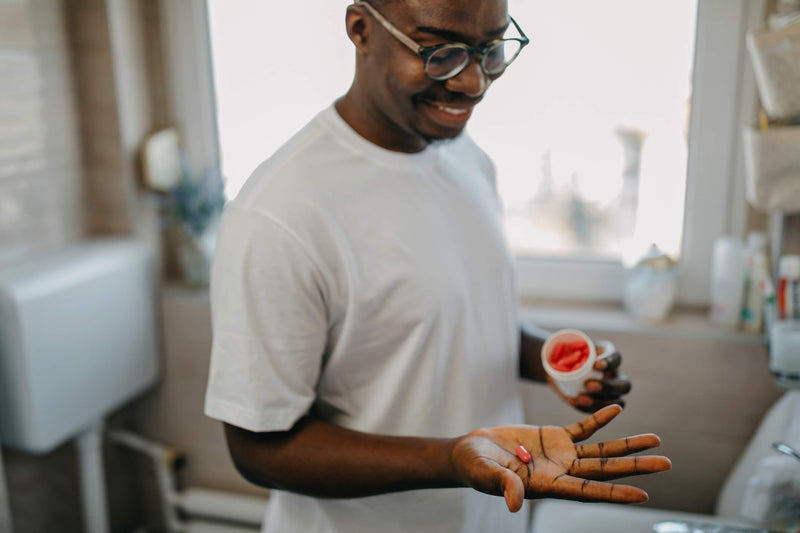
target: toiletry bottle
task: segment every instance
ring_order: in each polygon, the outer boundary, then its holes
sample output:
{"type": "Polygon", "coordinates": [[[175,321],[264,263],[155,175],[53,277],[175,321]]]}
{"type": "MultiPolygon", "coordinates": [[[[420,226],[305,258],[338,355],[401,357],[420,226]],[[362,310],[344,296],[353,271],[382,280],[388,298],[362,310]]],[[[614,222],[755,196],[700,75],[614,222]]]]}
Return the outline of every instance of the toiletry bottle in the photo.
{"type": "Polygon", "coordinates": [[[779,265],[777,295],[778,316],[782,320],[800,320],[800,256],[796,255],[785,255],[780,258],[779,265]]]}
{"type": "Polygon", "coordinates": [[[743,298],[745,261],[744,246],[740,238],[729,236],[718,237],[715,242],[713,250],[710,283],[710,310],[709,319],[713,325],[728,329],[738,329],[741,317],[741,309],[743,298]]]}
{"type": "Polygon", "coordinates": [[[762,280],[768,275],[767,254],[766,250],[767,244],[766,234],[754,231],[748,234],[747,243],[745,247],[745,284],[743,297],[741,321],[742,329],[750,333],[761,333],[764,319],[764,296],[761,289],[762,280]]]}
{"type": "Polygon", "coordinates": [[[759,284],[764,302],[764,328],[767,335],[769,335],[772,326],[778,318],[776,290],[771,275],[767,271],[759,281],[759,284]]]}

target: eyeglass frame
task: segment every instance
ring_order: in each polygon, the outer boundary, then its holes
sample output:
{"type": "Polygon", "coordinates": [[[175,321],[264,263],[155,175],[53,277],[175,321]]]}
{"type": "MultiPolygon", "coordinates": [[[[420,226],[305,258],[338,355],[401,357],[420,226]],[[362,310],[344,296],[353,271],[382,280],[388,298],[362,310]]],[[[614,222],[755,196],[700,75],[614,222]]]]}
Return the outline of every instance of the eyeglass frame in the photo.
{"type": "Polygon", "coordinates": [[[423,59],[423,66],[426,76],[435,81],[446,81],[459,75],[469,64],[473,55],[479,55],[479,64],[484,75],[491,77],[500,75],[518,56],[522,49],[530,43],[530,39],[525,34],[512,16],[507,16],[521,37],[503,38],[492,41],[483,46],[471,46],[464,43],[454,42],[443,43],[430,46],[423,46],[418,43],[402,32],[390,22],[366,0],[356,0],[353,5],[365,7],[369,13],[375,17],[381,25],[403,44],[423,59]],[[458,70],[446,77],[433,77],[428,72],[428,60],[434,53],[443,48],[452,46],[464,49],[468,54],[469,60],[458,70]],[[500,42],[515,41],[520,42],[520,47],[512,58],[504,63],[503,69],[498,72],[492,73],[487,72],[483,64],[483,60],[488,50],[500,42]]]}

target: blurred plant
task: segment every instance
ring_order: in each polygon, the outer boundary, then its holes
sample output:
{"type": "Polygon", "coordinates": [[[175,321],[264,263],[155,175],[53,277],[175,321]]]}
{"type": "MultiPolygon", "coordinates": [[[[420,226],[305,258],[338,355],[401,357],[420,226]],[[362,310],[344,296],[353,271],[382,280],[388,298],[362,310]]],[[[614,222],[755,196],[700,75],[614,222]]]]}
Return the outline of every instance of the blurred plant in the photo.
{"type": "Polygon", "coordinates": [[[192,174],[188,160],[185,156],[181,154],[181,175],[177,185],[168,191],[165,201],[164,210],[166,214],[166,220],[169,225],[180,226],[191,236],[197,237],[203,235],[217,222],[225,203],[223,178],[217,168],[210,168],[195,179],[192,174]]]}

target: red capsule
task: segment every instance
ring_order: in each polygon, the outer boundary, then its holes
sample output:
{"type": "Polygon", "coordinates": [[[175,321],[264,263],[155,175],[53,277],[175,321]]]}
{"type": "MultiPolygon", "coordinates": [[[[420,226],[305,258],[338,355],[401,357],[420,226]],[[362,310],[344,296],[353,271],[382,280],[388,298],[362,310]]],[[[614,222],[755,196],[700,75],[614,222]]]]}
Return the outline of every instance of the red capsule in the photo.
{"type": "Polygon", "coordinates": [[[516,454],[520,460],[525,463],[529,463],[531,461],[531,457],[530,453],[526,450],[524,446],[520,445],[516,447],[516,454]]]}

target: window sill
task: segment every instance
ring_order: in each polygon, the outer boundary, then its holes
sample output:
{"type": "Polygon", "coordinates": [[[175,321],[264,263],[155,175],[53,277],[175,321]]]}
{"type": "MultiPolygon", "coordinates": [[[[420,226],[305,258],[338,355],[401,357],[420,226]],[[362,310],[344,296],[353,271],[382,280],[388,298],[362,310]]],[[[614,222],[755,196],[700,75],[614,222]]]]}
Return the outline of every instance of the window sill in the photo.
{"type": "Polygon", "coordinates": [[[660,323],[647,323],[635,320],[619,305],[543,300],[523,300],[521,304],[521,318],[527,322],[546,329],[555,329],[567,327],[604,332],[612,332],[687,339],[704,340],[755,345],[766,345],[766,335],[756,334],[721,329],[710,324],[705,309],[683,308],[674,309],[667,319],[660,323]]]}
{"type": "MultiPolygon", "coordinates": [[[[520,314],[522,319],[531,324],[549,330],[571,327],[592,331],[622,333],[688,339],[706,340],[755,345],[766,345],[766,336],[762,334],[754,334],[720,329],[710,324],[705,311],[691,308],[676,308],[664,322],[655,324],[636,321],[619,305],[583,302],[526,299],[521,302],[520,314]]],[[[208,306],[208,287],[196,287],[187,285],[177,281],[167,281],[162,287],[162,297],[173,300],[193,300],[204,306],[208,306]]]]}

